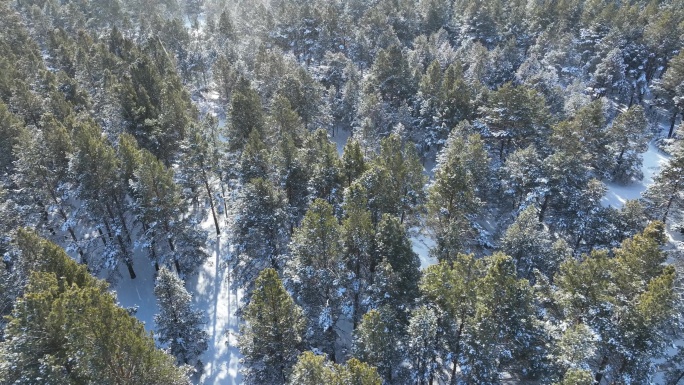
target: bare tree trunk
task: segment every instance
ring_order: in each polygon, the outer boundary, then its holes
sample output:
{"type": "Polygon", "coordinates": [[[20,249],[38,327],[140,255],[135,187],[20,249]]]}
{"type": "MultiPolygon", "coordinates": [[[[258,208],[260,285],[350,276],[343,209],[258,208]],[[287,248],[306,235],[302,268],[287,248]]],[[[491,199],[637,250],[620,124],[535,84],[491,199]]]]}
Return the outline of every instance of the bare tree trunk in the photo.
{"type": "Polygon", "coordinates": [[[210,204],[213,219],[215,226],[217,236],[220,235],[220,231],[219,224],[213,200],[213,196],[210,187],[205,170],[203,168],[202,171],[205,187],[206,188],[210,204]]]}
{"type": "Polygon", "coordinates": [[[678,111],[675,110],[675,111],[671,117],[670,122],[670,126],[668,134],[668,138],[670,138],[673,136],[676,120],[677,114],[678,116],[678,111]]]}

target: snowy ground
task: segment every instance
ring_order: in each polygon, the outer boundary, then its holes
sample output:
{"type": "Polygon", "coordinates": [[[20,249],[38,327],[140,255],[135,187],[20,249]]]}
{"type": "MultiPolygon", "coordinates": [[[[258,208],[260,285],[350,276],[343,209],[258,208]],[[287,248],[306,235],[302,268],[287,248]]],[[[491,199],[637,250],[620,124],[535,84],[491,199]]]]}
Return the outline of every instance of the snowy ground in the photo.
{"type": "Polygon", "coordinates": [[[643,180],[626,185],[611,183],[606,183],[608,190],[606,194],[602,200],[602,204],[607,207],[610,206],[617,208],[622,207],[627,200],[639,199],[648,186],[653,183],[653,178],[658,172],[664,163],[669,159],[668,155],[662,152],[652,142],[648,144],[648,149],[643,155],[643,166],[642,164],[643,180]]]}
{"type": "MultiPolygon", "coordinates": [[[[189,279],[186,286],[192,292],[195,305],[198,309],[206,309],[207,321],[205,329],[209,335],[209,347],[201,358],[204,368],[202,375],[197,383],[210,385],[227,384],[233,385],[241,383],[241,376],[239,372],[239,363],[240,355],[236,345],[236,338],[239,326],[239,322],[235,314],[239,301],[240,294],[231,289],[230,281],[227,275],[229,271],[224,262],[229,252],[226,239],[216,239],[215,233],[211,232],[214,239],[212,243],[211,256],[199,270],[198,275],[189,279]]],[[[209,227],[214,226],[210,222],[209,227]]]]}
{"type": "Polygon", "coordinates": [[[431,265],[438,263],[437,259],[429,255],[429,251],[434,245],[434,241],[422,234],[419,235],[411,237],[412,247],[413,251],[420,257],[421,264],[419,268],[424,269],[431,265]]]}
{"type": "MultiPolygon", "coordinates": [[[[204,370],[194,378],[195,383],[210,385],[237,385],[243,381],[239,371],[239,363],[240,355],[236,345],[239,323],[235,313],[241,294],[234,291],[231,287],[227,269],[224,262],[230,253],[224,231],[221,238],[216,237],[212,220],[209,215],[202,226],[211,235],[207,244],[207,251],[210,256],[198,270],[197,274],[190,277],[186,283],[186,287],[192,295],[195,307],[205,311],[206,319],[205,329],[209,336],[208,349],[200,358],[204,370]]],[[[143,251],[136,250],[134,263],[137,279],[131,280],[124,265],[120,268],[122,277],[114,288],[120,305],[124,307],[137,307],[136,318],[145,323],[146,331],[155,332],[154,316],[158,311],[154,288],[154,268],[143,251]]]]}

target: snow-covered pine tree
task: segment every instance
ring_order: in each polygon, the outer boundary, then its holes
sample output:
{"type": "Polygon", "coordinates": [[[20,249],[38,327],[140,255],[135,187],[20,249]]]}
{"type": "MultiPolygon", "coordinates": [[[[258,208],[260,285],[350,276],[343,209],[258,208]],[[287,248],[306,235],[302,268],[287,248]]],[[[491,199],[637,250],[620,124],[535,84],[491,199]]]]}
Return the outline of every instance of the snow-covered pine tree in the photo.
{"type": "Polygon", "coordinates": [[[382,312],[375,310],[371,310],[364,315],[361,322],[355,332],[353,351],[353,356],[359,360],[375,367],[386,383],[392,383],[394,374],[400,370],[400,365],[403,358],[400,345],[398,345],[399,340],[398,331],[396,327],[390,324],[393,320],[384,320],[382,312]]]}
{"type": "Polygon", "coordinates": [[[407,354],[410,361],[410,377],[413,382],[418,385],[426,385],[433,383],[436,375],[437,365],[438,349],[439,349],[437,336],[438,330],[438,320],[435,311],[426,306],[422,306],[413,310],[407,331],[407,354]]]}
{"type": "Polygon", "coordinates": [[[684,207],[684,148],[678,150],[669,161],[655,177],[654,182],[648,189],[644,195],[647,201],[646,205],[650,209],[649,212],[658,219],[664,222],[668,221],[678,223],[681,219],[681,212],[684,207]]]}
{"type": "Polygon", "coordinates": [[[199,356],[207,349],[208,334],[201,327],[205,323],[203,313],[194,309],[191,303],[191,295],[184,286],[184,282],[173,272],[163,266],[158,273],[155,285],[154,292],[158,302],[160,311],[155,317],[156,330],[159,335],[159,341],[169,347],[171,354],[175,356],[180,364],[188,364],[193,365],[197,364],[199,356]]]}
{"type": "Polygon", "coordinates": [[[642,160],[641,155],[647,148],[647,142],[648,138],[646,132],[647,123],[642,106],[635,105],[629,108],[618,116],[613,123],[609,131],[609,135],[611,139],[611,143],[609,147],[615,155],[614,166],[612,173],[613,180],[624,183],[627,183],[633,180],[641,180],[643,173],[641,172],[642,160]]]}
{"type": "Polygon", "coordinates": [[[243,187],[238,201],[236,214],[232,225],[235,245],[237,285],[249,287],[260,271],[267,267],[279,270],[283,267],[280,259],[286,248],[288,237],[288,225],[287,204],[284,192],[267,179],[256,178],[250,181],[243,187]]]}
{"type": "Polygon", "coordinates": [[[166,263],[173,263],[178,273],[188,274],[193,272],[208,255],[200,248],[206,238],[206,234],[196,226],[188,215],[180,194],[179,188],[174,179],[174,170],[165,167],[152,153],[143,149],[140,153],[140,162],[134,173],[135,179],[132,184],[135,199],[134,208],[136,219],[142,226],[144,231],[143,238],[145,247],[149,249],[154,263],[157,268],[166,263]]]}
{"type": "Polygon", "coordinates": [[[352,321],[353,327],[355,330],[366,308],[369,287],[373,281],[373,275],[378,261],[374,252],[375,246],[375,233],[370,213],[367,209],[367,200],[364,188],[355,183],[346,190],[345,201],[343,205],[344,215],[341,225],[340,239],[342,246],[344,260],[350,273],[348,289],[352,304],[352,321]]]}
{"type": "Polygon", "coordinates": [[[382,385],[382,378],[377,373],[376,368],[366,363],[353,358],[347,361],[345,365],[340,365],[327,361],[325,355],[315,355],[312,351],[308,351],[300,355],[290,377],[288,384],[293,385],[318,385],[322,384],[335,385],[382,385]]]}
{"type": "Polygon", "coordinates": [[[501,240],[501,250],[513,257],[519,277],[530,279],[534,277],[533,271],[536,269],[543,273],[546,277],[552,277],[560,261],[556,260],[557,256],[552,254],[551,243],[552,245],[551,236],[540,221],[539,223],[537,209],[533,206],[529,206],[521,212],[513,223],[508,227],[501,240]]]}
{"type": "Polygon", "coordinates": [[[290,246],[292,257],[287,268],[287,275],[294,289],[296,299],[303,307],[309,321],[308,344],[319,348],[330,357],[332,361],[336,361],[335,348],[337,337],[337,323],[341,316],[348,301],[347,284],[348,272],[343,259],[343,251],[340,241],[340,226],[337,219],[333,214],[333,207],[322,199],[317,199],[312,202],[299,227],[294,232],[290,246]]]}
{"type": "Polygon", "coordinates": [[[388,214],[384,214],[377,228],[375,237],[376,253],[375,261],[385,260],[391,266],[396,278],[396,290],[391,294],[397,302],[395,304],[397,308],[403,308],[405,312],[410,309],[415,299],[419,296],[418,289],[418,283],[421,275],[420,268],[420,260],[417,254],[413,251],[411,243],[405,226],[401,224],[399,219],[388,214]]]}
{"type": "Polygon", "coordinates": [[[444,262],[430,266],[425,270],[420,282],[420,287],[424,299],[435,306],[437,310],[438,333],[437,338],[441,339],[444,345],[439,345],[438,353],[442,355],[442,364],[445,370],[450,370],[452,382],[456,380],[458,366],[468,355],[469,341],[477,327],[474,321],[478,301],[477,290],[484,267],[481,261],[476,260],[473,255],[458,254],[456,258],[450,263],[444,262]]]}
{"type": "MultiPolygon", "coordinates": [[[[480,167],[474,168],[467,156],[469,147],[468,143],[458,135],[454,134],[449,137],[445,146],[438,155],[434,179],[428,188],[427,209],[427,225],[436,242],[436,246],[431,252],[440,260],[450,260],[455,257],[473,236],[472,218],[480,211],[481,202],[476,195],[475,187],[477,183],[476,174],[480,167]]],[[[487,163],[488,158],[478,160],[487,163]]]]}
{"type": "Polygon", "coordinates": [[[260,273],[255,282],[255,287],[249,303],[246,307],[243,316],[245,323],[241,326],[238,338],[238,345],[244,357],[244,384],[251,385],[271,384],[275,385],[285,384],[300,351],[302,336],[305,330],[305,320],[301,308],[296,305],[285,289],[275,269],[267,268],[260,273]]]}

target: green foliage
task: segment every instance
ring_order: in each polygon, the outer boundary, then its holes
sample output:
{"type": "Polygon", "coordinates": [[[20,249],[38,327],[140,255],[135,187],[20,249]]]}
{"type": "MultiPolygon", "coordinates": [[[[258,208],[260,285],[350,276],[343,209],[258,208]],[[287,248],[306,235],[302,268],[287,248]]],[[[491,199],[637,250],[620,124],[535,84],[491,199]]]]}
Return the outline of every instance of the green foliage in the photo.
{"type": "Polygon", "coordinates": [[[342,179],[339,156],[335,144],[331,142],[326,131],[319,129],[308,135],[303,144],[304,151],[302,162],[307,166],[309,174],[308,189],[310,199],[314,199],[318,198],[326,200],[329,204],[337,204],[341,196],[341,189],[342,179]]]}
{"type": "Polygon", "coordinates": [[[260,98],[256,91],[251,88],[248,80],[242,78],[238,82],[231,98],[230,113],[231,121],[228,132],[228,139],[230,150],[240,152],[244,147],[248,140],[253,130],[262,138],[265,127],[265,121],[260,98]]]}
{"type": "Polygon", "coordinates": [[[250,286],[250,284],[260,271],[267,267],[281,268],[281,254],[286,250],[287,234],[287,203],[283,191],[266,179],[257,178],[250,181],[244,186],[243,193],[238,203],[236,215],[233,225],[234,239],[236,247],[235,253],[239,267],[236,271],[238,280],[244,285],[250,286]]]}
{"type": "Polygon", "coordinates": [[[398,134],[392,134],[380,142],[380,152],[373,160],[373,165],[377,167],[380,178],[366,187],[374,198],[372,206],[375,222],[379,221],[383,214],[388,214],[398,217],[401,223],[405,223],[410,226],[417,224],[422,205],[425,199],[424,186],[427,180],[423,173],[423,168],[414,147],[411,143],[405,143],[398,134]]]}
{"type": "Polygon", "coordinates": [[[646,129],[647,123],[642,106],[634,106],[621,113],[614,121],[609,133],[612,142],[610,147],[614,154],[617,154],[614,162],[613,179],[620,182],[628,182],[632,180],[640,180],[643,176],[641,171],[642,161],[640,153],[644,152],[647,147],[647,138],[644,133],[646,129]]]}
{"type": "Polygon", "coordinates": [[[324,355],[316,355],[309,351],[300,355],[289,379],[289,384],[301,384],[306,385],[310,384],[353,385],[381,385],[382,381],[375,368],[354,358],[350,359],[345,365],[340,365],[327,362],[324,355]]]}
{"type": "Polygon", "coordinates": [[[316,341],[325,353],[335,360],[335,354],[334,347],[337,336],[335,325],[342,315],[342,304],[347,300],[344,287],[348,287],[347,280],[348,274],[343,257],[343,250],[339,237],[341,230],[340,225],[334,215],[332,206],[321,199],[316,199],[311,204],[299,227],[295,229],[290,247],[292,254],[292,258],[287,268],[288,274],[292,281],[295,290],[297,301],[305,307],[306,314],[310,321],[309,326],[312,330],[312,341],[316,341]]]}
{"type": "Polygon", "coordinates": [[[542,138],[546,137],[551,119],[545,98],[535,90],[522,86],[514,86],[510,83],[506,83],[501,88],[490,94],[486,106],[481,109],[484,121],[494,136],[501,141],[500,155],[502,155],[505,148],[512,142],[515,149],[524,148],[533,142],[537,144],[543,144],[542,138]]]}
{"type": "Polygon", "coordinates": [[[567,318],[585,324],[595,335],[596,355],[600,364],[593,368],[597,378],[633,378],[643,382],[651,375],[653,368],[652,358],[664,354],[663,349],[668,338],[665,326],[674,317],[674,270],[671,266],[663,267],[664,255],[660,249],[663,224],[654,222],[644,232],[624,241],[620,247],[614,251],[615,258],[610,258],[606,252],[594,252],[580,261],[570,260],[563,263],[556,279],[559,289],[556,294],[558,302],[567,318]],[[611,362],[620,364],[608,366],[611,362]]]}
{"type": "Polygon", "coordinates": [[[353,349],[353,356],[359,360],[377,368],[378,373],[383,377],[385,381],[391,381],[393,373],[398,368],[401,358],[397,344],[397,338],[392,325],[389,325],[380,312],[376,310],[371,310],[362,316],[363,318],[355,333],[353,349]]]}
{"type": "Polygon", "coordinates": [[[451,133],[447,143],[438,156],[438,162],[435,172],[434,180],[428,188],[427,211],[427,225],[434,235],[437,244],[433,252],[439,260],[451,260],[465,246],[468,240],[473,238],[472,219],[479,211],[481,203],[476,194],[475,186],[485,178],[485,173],[488,169],[488,160],[487,156],[481,157],[479,137],[473,136],[464,141],[455,130],[451,133]]]}
{"type": "Polygon", "coordinates": [[[402,101],[406,100],[415,93],[416,83],[413,76],[410,72],[408,63],[402,53],[401,48],[397,45],[392,45],[387,48],[379,51],[373,64],[372,70],[375,86],[385,100],[389,102],[395,107],[400,105],[402,101]]]}
{"type": "Polygon", "coordinates": [[[249,303],[245,309],[243,315],[245,322],[241,327],[240,335],[238,339],[239,348],[244,357],[245,369],[245,384],[285,384],[289,374],[296,361],[305,326],[305,322],[301,308],[296,305],[283,286],[275,270],[270,268],[262,270],[255,282],[255,287],[249,303]]]}
{"type": "Polygon", "coordinates": [[[678,209],[684,208],[684,151],[678,151],[654,178],[654,183],[648,189],[644,195],[647,201],[647,206],[650,210],[651,215],[664,222],[670,219],[679,220],[678,209]]]}
{"type": "Polygon", "coordinates": [[[6,340],[0,344],[0,375],[6,383],[31,383],[39,378],[51,383],[114,383],[185,384],[189,382],[185,370],[175,367],[173,358],[155,348],[154,341],[144,330],[143,324],[128,314],[126,310],[116,306],[113,295],[106,291],[107,285],[89,275],[85,268],[72,261],[61,248],[29,232],[19,231],[18,245],[22,252],[22,259],[33,271],[27,284],[24,295],[19,299],[11,316],[5,334],[6,340]]]}
{"type": "Polygon", "coordinates": [[[154,292],[159,304],[160,312],[154,317],[160,342],[168,345],[171,354],[175,356],[180,364],[196,363],[198,356],[207,349],[208,334],[200,327],[204,323],[202,312],[191,308],[191,296],[185,288],[184,283],[177,275],[166,268],[161,268],[155,284],[154,292]]]}

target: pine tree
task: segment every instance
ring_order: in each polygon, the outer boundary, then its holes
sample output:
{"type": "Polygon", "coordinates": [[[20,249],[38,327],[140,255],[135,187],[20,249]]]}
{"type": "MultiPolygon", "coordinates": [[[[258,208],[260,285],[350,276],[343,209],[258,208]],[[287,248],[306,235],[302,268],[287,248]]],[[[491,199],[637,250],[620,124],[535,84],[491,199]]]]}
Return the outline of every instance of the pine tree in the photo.
{"type": "Polygon", "coordinates": [[[380,50],[377,55],[374,62],[371,71],[376,89],[380,92],[384,100],[390,102],[392,106],[397,107],[415,93],[416,86],[416,82],[409,69],[409,64],[401,51],[401,48],[397,45],[391,45],[386,49],[380,50]]]}
{"type": "Polygon", "coordinates": [[[201,248],[206,234],[192,225],[189,218],[185,212],[181,210],[182,202],[178,185],[174,182],[174,170],[166,168],[150,151],[142,150],[140,154],[140,162],[134,173],[135,179],[132,184],[135,199],[134,208],[136,219],[143,225],[145,246],[149,251],[157,269],[160,264],[173,263],[178,273],[192,273],[207,256],[201,248]]]}
{"type": "Polygon", "coordinates": [[[353,385],[381,385],[382,381],[375,368],[354,358],[350,359],[345,365],[338,365],[327,361],[323,355],[316,355],[309,351],[300,355],[290,377],[289,384],[308,384],[353,385]]]}
{"type": "Polygon", "coordinates": [[[312,385],[329,384],[331,381],[332,373],[330,367],[328,366],[324,355],[316,355],[310,351],[306,351],[299,356],[297,362],[294,366],[290,375],[288,384],[293,385],[312,385]]]}
{"type": "Polygon", "coordinates": [[[556,295],[566,318],[584,323],[596,334],[596,359],[590,367],[596,382],[601,382],[604,378],[624,380],[628,378],[642,382],[649,381],[653,368],[653,358],[664,354],[665,343],[669,340],[664,325],[671,321],[674,313],[674,268],[662,266],[665,256],[660,248],[663,241],[663,224],[656,222],[649,225],[644,232],[624,241],[619,249],[615,249],[615,258],[610,258],[606,252],[595,251],[580,261],[570,260],[563,263],[555,280],[559,289],[556,295]]]}
{"type": "Polygon", "coordinates": [[[420,282],[420,288],[425,299],[436,306],[440,310],[437,314],[440,334],[439,336],[448,347],[448,354],[451,358],[444,362],[444,366],[452,364],[451,373],[452,382],[456,377],[456,369],[459,363],[466,359],[469,346],[469,338],[478,327],[474,322],[478,300],[477,289],[480,283],[483,267],[481,262],[476,261],[472,255],[459,254],[451,264],[444,262],[430,266],[426,269],[420,282]]]}
{"type": "Polygon", "coordinates": [[[15,151],[16,156],[14,181],[26,195],[27,200],[42,219],[41,225],[45,226],[52,234],[55,228],[64,227],[72,240],[66,249],[78,251],[83,263],[87,260],[87,256],[81,246],[79,237],[74,226],[74,220],[68,200],[70,191],[63,188],[69,181],[69,158],[73,151],[73,145],[67,128],[55,119],[53,115],[45,114],[41,120],[42,130],[34,134],[27,129],[21,131],[15,151]],[[53,209],[62,223],[49,223],[50,213],[53,209]]]}
{"type": "Polygon", "coordinates": [[[348,187],[367,170],[367,166],[359,143],[357,140],[351,139],[345,145],[341,160],[341,171],[345,186],[348,187]]]}
{"type": "Polygon", "coordinates": [[[89,275],[84,266],[79,266],[59,247],[27,231],[19,230],[18,245],[21,250],[22,264],[33,272],[28,280],[24,294],[18,301],[7,326],[4,342],[0,343],[0,376],[4,383],[34,383],[38,381],[57,384],[78,383],[133,383],[186,385],[189,381],[185,370],[174,366],[174,358],[155,348],[153,339],[145,331],[143,324],[128,314],[126,310],[116,306],[114,296],[107,291],[107,284],[89,275]]]}
{"type": "Polygon", "coordinates": [[[419,385],[425,385],[433,383],[437,366],[436,360],[438,347],[437,334],[438,330],[437,317],[433,310],[425,306],[421,306],[413,311],[409,323],[407,331],[408,336],[407,347],[407,352],[411,366],[411,377],[413,382],[419,385]]]}
{"type": "MultiPolygon", "coordinates": [[[[474,168],[472,164],[467,157],[469,144],[457,135],[453,133],[438,156],[434,180],[428,188],[427,211],[427,224],[436,242],[436,247],[432,252],[441,260],[449,260],[456,255],[472,236],[473,231],[471,223],[474,215],[478,213],[481,202],[477,197],[474,190],[478,168],[474,168]]],[[[485,158],[479,160],[485,163],[489,161],[485,158]]]]}
{"type": "Polygon", "coordinates": [[[354,358],[350,358],[344,366],[339,365],[335,365],[335,372],[332,384],[337,385],[382,385],[382,379],[378,374],[376,368],[369,365],[354,358]]]}
{"type": "Polygon", "coordinates": [[[499,140],[499,157],[503,160],[506,152],[511,145],[516,149],[527,147],[533,141],[538,142],[547,135],[550,118],[544,97],[536,91],[523,86],[514,86],[510,83],[507,83],[489,96],[487,105],[481,109],[484,121],[495,139],[499,140]]]}
{"type": "Polygon", "coordinates": [[[215,119],[206,119],[199,125],[191,125],[185,142],[183,148],[183,159],[181,171],[182,175],[181,178],[195,190],[197,195],[202,195],[209,203],[217,237],[220,234],[220,229],[218,215],[218,211],[214,189],[212,187],[219,171],[219,149],[217,148],[218,140],[215,133],[215,119]]]}
{"type": "Polygon", "coordinates": [[[262,270],[255,282],[255,287],[250,302],[245,309],[243,317],[245,321],[241,328],[238,345],[244,357],[245,384],[285,384],[293,366],[296,362],[305,327],[305,322],[301,307],[296,305],[283,286],[275,270],[270,268],[262,270]]]}
{"type": "Polygon", "coordinates": [[[362,187],[355,184],[348,188],[343,208],[345,217],[342,221],[340,238],[343,252],[343,258],[351,275],[349,281],[350,286],[348,290],[352,298],[352,323],[355,330],[365,309],[367,290],[372,283],[376,265],[378,261],[374,252],[375,244],[375,233],[371,219],[371,215],[367,208],[367,200],[362,187]]]}
{"type": "Polygon", "coordinates": [[[5,178],[5,175],[11,175],[14,168],[13,164],[16,159],[16,155],[13,154],[13,148],[17,145],[22,125],[21,121],[9,111],[6,104],[0,100],[0,128],[0,177],[5,178]]]}
{"type": "MultiPolygon", "coordinates": [[[[678,208],[684,207],[684,150],[679,150],[662,169],[658,175],[654,178],[654,183],[650,186],[644,195],[647,200],[647,206],[650,210],[651,214],[658,217],[656,218],[666,223],[668,216],[671,219],[678,208]]],[[[675,216],[675,220],[680,219],[675,216]]]]}
{"type": "Polygon", "coordinates": [[[617,154],[614,162],[613,179],[620,182],[628,182],[632,180],[640,180],[643,176],[641,170],[642,161],[640,153],[644,152],[647,147],[647,137],[645,133],[647,123],[642,106],[633,106],[623,112],[616,118],[611,127],[609,134],[612,142],[610,147],[614,154],[617,154]]]}
{"type": "Polygon", "coordinates": [[[383,259],[390,265],[396,277],[396,290],[391,294],[397,301],[398,307],[403,307],[407,312],[412,303],[418,296],[418,283],[421,275],[420,268],[420,260],[417,254],[413,251],[406,227],[401,224],[398,218],[389,215],[385,213],[377,227],[377,231],[375,236],[376,254],[376,261],[383,259]]]}
{"type": "Polygon", "coordinates": [[[668,138],[672,137],[674,130],[677,117],[684,109],[684,104],[682,104],[682,96],[684,96],[684,89],[682,85],[684,82],[684,52],[681,52],[669,62],[669,66],[663,75],[660,81],[656,83],[656,90],[666,107],[671,111],[670,126],[668,134],[668,138]]]}
{"type": "Polygon", "coordinates": [[[572,120],[562,122],[553,126],[550,141],[552,147],[558,151],[562,151],[575,158],[581,159],[591,166],[593,170],[597,175],[609,177],[610,170],[606,170],[605,164],[612,164],[611,153],[608,149],[610,141],[603,111],[604,105],[602,99],[597,100],[583,107],[576,112],[572,120]]]}
{"type": "Polygon", "coordinates": [[[262,137],[265,127],[265,120],[263,114],[261,101],[259,96],[246,79],[242,78],[238,82],[232,95],[230,110],[231,123],[228,130],[227,135],[230,150],[235,151],[239,154],[244,147],[253,129],[262,137]]]}
{"type": "Polygon", "coordinates": [[[567,371],[564,376],[561,382],[556,383],[556,385],[591,385],[595,383],[590,371],[587,370],[577,369],[574,368],[567,371]]]}
{"type": "Polygon", "coordinates": [[[311,344],[318,347],[336,362],[335,349],[335,342],[337,338],[336,323],[342,315],[342,308],[347,299],[346,290],[348,273],[344,265],[343,252],[339,239],[340,226],[333,214],[332,206],[320,199],[316,199],[311,204],[299,227],[294,232],[290,246],[292,257],[287,269],[289,277],[295,289],[296,299],[304,308],[309,321],[311,344]]]}
{"type": "Polygon", "coordinates": [[[512,198],[514,207],[521,205],[525,200],[527,196],[533,192],[540,185],[539,180],[542,175],[542,164],[540,155],[535,147],[532,145],[523,149],[519,149],[509,155],[499,171],[502,184],[503,193],[512,198]]]}
{"type": "Polygon", "coordinates": [[[159,303],[160,314],[155,315],[156,330],[159,334],[159,341],[169,347],[170,353],[176,357],[180,364],[196,364],[198,358],[207,348],[208,334],[200,327],[205,323],[202,312],[194,309],[191,304],[191,296],[185,288],[184,283],[177,275],[166,268],[162,268],[158,274],[154,290],[155,295],[159,303]]]}
{"type": "Polygon", "coordinates": [[[129,231],[130,225],[126,219],[126,184],[122,184],[119,176],[121,165],[113,147],[103,138],[99,127],[93,121],[84,121],[78,123],[74,129],[73,140],[75,154],[72,159],[71,168],[74,178],[79,184],[77,191],[77,196],[82,199],[88,209],[88,215],[97,228],[104,247],[104,252],[91,254],[102,255],[105,259],[101,261],[94,261],[92,257],[88,262],[89,269],[96,274],[104,268],[116,271],[120,262],[126,263],[131,279],[136,277],[132,263],[133,248],[131,236],[129,231]]]}
{"type": "Polygon", "coordinates": [[[303,163],[309,168],[309,176],[308,189],[310,199],[320,198],[325,200],[331,204],[337,204],[341,197],[342,190],[341,188],[342,180],[340,172],[340,162],[338,153],[335,144],[330,141],[325,130],[319,129],[309,134],[304,143],[303,163]]]}
{"type": "Polygon", "coordinates": [[[374,201],[382,202],[376,214],[376,222],[380,219],[381,215],[386,213],[398,217],[402,223],[406,222],[409,226],[417,224],[419,213],[425,198],[424,187],[427,179],[423,174],[423,168],[414,147],[411,143],[403,143],[401,138],[398,134],[394,133],[381,141],[379,154],[373,161],[381,170],[379,175],[385,177],[378,180],[379,186],[366,187],[374,197],[374,201]]]}
{"type": "Polygon", "coordinates": [[[402,358],[399,347],[395,328],[387,323],[390,320],[384,320],[382,314],[376,310],[371,310],[365,314],[358,328],[356,329],[353,348],[353,354],[355,358],[372,366],[376,367],[378,372],[386,382],[391,383],[393,378],[393,373],[398,371],[402,358]]]}
{"type": "Polygon", "coordinates": [[[287,207],[284,192],[265,179],[253,179],[241,190],[233,225],[234,237],[238,279],[241,285],[249,285],[261,270],[267,267],[278,269],[282,268],[280,259],[285,250],[288,237],[287,220],[287,207]]]}
{"type": "Polygon", "coordinates": [[[257,178],[267,179],[269,175],[269,158],[266,146],[262,140],[258,131],[254,130],[250,133],[240,157],[240,161],[239,165],[240,173],[240,179],[244,182],[257,178]]]}
{"type": "Polygon", "coordinates": [[[538,214],[535,207],[529,206],[519,214],[514,223],[509,226],[501,240],[501,250],[514,258],[518,274],[521,278],[533,279],[533,270],[537,269],[542,272],[545,276],[550,277],[555,273],[559,263],[556,256],[552,254],[550,234],[538,220],[538,214]]]}
{"type": "Polygon", "coordinates": [[[471,341],[472,347],[467,350],[467,358],[471,371],[465,374],[471,381],[479,383],[492,383],[500,371],[512,367],[516,371],[520,370],[524,373],[532,375],[540,368],[544,355],[539,326],[535,323],[532,292],[527,279],[518,280],[512,258],[498,252],[488,258],[486,271],[476,288],[478,300],[474,322],[477,326],[471,341]],[[501,319],[510,320],[502,323],[501,319]]]}

